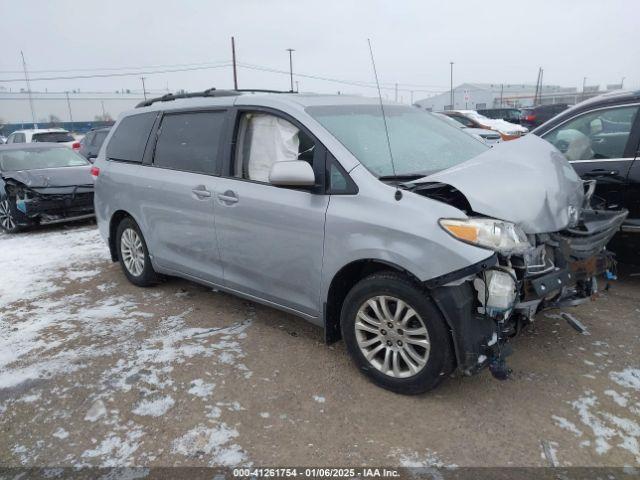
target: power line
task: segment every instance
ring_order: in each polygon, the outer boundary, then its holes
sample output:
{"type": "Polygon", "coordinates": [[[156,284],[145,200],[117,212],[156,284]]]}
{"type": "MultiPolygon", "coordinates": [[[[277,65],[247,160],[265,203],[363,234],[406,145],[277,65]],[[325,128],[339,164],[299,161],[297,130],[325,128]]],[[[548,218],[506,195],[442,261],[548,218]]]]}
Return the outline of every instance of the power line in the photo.
{"type": "MultiPolygon", "coordinates": [[[[231,66],[227,62],[226,64],[206,66],[199,67],[183,68],[169,69],[163,70],[143,71],[103,74],[81,75],[50,77],[36,77],[29,79],[32,81],[42,81],[65,80],[82,79],[103,78],[146,75],[169,73],[202,70],[221,68],[231,66]]],[[[25,80],[22,78],[13,78],[9,79],[0,79],[0,83],[20,82],[25,80]]]]}
{"type": "MultiPolygon", "coordinates": [[[[139,69],[176,68],[202,66],[210,66],[229,63],[229,59],[224,61],[212,62],[201,62],[177,64],[162,64],[156,65],[136,66],[104,67],[80,68],[45,70],[31,70],[31,73],[58,73],[81,72],[89,72],[93,71],[97,72],[104,71],[115,71],[139,69]]],[[[22,70],[0,70],[0,74],[12,73],[17,74],[22,73],[22,70]]]]}

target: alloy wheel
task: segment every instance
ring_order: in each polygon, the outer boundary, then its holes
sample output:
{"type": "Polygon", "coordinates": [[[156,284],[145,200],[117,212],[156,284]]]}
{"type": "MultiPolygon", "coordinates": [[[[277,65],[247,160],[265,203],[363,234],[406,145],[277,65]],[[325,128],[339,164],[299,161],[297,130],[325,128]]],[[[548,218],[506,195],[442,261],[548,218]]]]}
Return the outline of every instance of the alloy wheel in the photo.
{"type": "Polygon", "coordinates": [[[430,341],[428,331],[420,315],[409,305],[401,299],[391,296],[384,296],[380,295],[371,298],[364,302],[357,312],[355,324],[356,339],[361,352],[371,365],[386,375],[396,378],[405,378],[418,374],[427,364],[430,351],[430,341]]]}
{"type": "Polygon", "coordinates": [[[0,224],[2,228],[8,231],[14,230],[16,226],[15,221],[12,214],[9,202],[7,199],[0,202],[0,224]]]}
{"type": "Polygon", "coordinates": [[[122,232],[121,241],[121,247],[120,249],[123,262],[129,273],[134,276],[137,277],[141,275],[144,269],[145,257],[142,241],[138,233],[133,228],[127,228],[122,232]]]}

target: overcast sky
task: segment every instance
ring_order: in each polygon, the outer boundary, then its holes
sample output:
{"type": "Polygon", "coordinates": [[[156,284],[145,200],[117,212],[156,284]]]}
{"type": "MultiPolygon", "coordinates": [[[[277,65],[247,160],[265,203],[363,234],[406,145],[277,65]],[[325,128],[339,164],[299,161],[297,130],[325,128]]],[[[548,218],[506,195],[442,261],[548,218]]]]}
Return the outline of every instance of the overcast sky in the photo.
{"type": "MultiPolygon", "coordinates": [[[[287,48],[294,48],[294,72],[357,82],[373,80],[366,39],[371,37],[381,82],[390,87],[398,81],[404,101],[408,101],[408,90],[415,90],[415,100],[449,88],[449,61],[454,61],[454,82],[535,83],[538,67],[544,67],[544,83],[581,87],[585,75],[588,85],[618,83],[624,75],[626,87],[640,87],[640,4],[637,0],[427,1],[270,0],[189,1],[173,2],[159,0],[53,1],[36,2],[0,0],[1,37],[0,80],[21,77],[20,50],[24,51],[32,78],[110,72],[37,72],[41,70],[69,70],[132,67],[118,72],[133,72],[161,65],[223,63],[230,61],[230,36],[235,35],[238,62],[289,71],[287,48]]],[[[215,69],[146,75],[147,89],[200,90],[213,86],[220,88],[232,87],[232,73],[229,66],[215,69]]],[[[60,91],[78,89],[89,91],[142,90],[139,75],[109,78],[33,81],[32,90],[60,91]]],[[[239,87],[288,89],[290,81],[287,75],[239,68],[239,87]]],[[[298,77],[300,91],[375,94],[373,89],[298,77]]],[[[0,83],[13,91],[24,87],[24,82],[0,83]]],[[[393,98],[393,90],[386,90],[386,95],[393,98]]]]}

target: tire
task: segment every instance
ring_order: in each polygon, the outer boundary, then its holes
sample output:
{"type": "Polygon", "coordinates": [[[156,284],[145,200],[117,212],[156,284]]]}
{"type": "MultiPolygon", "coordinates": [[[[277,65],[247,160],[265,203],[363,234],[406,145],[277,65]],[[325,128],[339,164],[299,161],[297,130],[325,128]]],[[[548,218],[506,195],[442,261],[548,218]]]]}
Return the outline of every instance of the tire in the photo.
{"type": "Polygon", "coordinates": [[[150,260],[147,245],[141,232],[135,221],[128,216],[120,222],[116,231],[116,243],[119,262],[124,273],[128,280],[135,285],[141,287],[148,287],[159,283],[160,277],[154,270],[150,260]]]}
{"type": "Polygon", "coordinates": [[[405,276],[394,272],[380,272],[364,278],[351,289],[344,301],[341,313],[341,330],[349,353],[362,373],[379,386],[397,393],[409,395],[424,393],[436,387],[454,370],[455,362],[451,336],[445,320],[426,290],[405,276]]]}
{"type": "Polygon", "coordinates": [[[21,226],[16,223],[16,214],[15,216],[16,208],[15,201],[8,197],[4,197],[0,202],[0,228],[7,233],[15,233],[21,230],[21,226]]]}

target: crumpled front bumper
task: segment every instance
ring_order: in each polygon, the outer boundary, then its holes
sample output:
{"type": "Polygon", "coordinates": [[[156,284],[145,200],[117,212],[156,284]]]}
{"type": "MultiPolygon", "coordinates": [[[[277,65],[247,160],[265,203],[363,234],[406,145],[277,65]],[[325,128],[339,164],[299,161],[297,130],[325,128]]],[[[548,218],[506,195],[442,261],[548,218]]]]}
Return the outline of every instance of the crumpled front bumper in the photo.
{"type": "Polygon", "coordinates": [[[628,212],[586,211],[578,227],[551,234],[536,235],[536,244],[528,254],[507,256],[496,254],[497,261],[485,262],[478,272],[458,279],[448,278],[448,283],[431,290],[432,296],[446,320],[451,330],[459,370],[468,375],[474,374],[497,360],[501,361],[510,350],[506,342],[520,331],[523,325],[533,321],[535,314],[546,308],[570,306],[590,300],[597,290],[597,278],[611,279],[615,270],[615,260],[613,254],[604,247],[618,230],[626,217],[628,212]],[[513,280],[512,303],[502,308],[496,307],[500,302],[492,303],[492,299],[484,294],[491,271],[513,280]]]}
{"type": "Polygon", "coordinates": [[[34,223],[47,224],[78,220],[93,217],[94,213],[93,190],[85,189],[80,190],[76,189],[68,193],[59,193],[51,194],[36,192],[16,196],[16,222],[20,225],[29,225],[34,223]]]}

